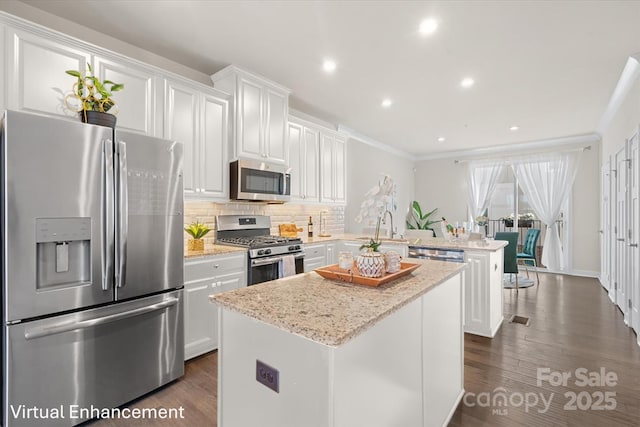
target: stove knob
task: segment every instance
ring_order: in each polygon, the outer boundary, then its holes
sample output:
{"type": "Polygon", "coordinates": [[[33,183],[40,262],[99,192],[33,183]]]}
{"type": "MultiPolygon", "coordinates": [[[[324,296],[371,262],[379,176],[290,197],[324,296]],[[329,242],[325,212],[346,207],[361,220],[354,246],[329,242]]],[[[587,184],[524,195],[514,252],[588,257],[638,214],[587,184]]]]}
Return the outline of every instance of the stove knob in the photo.
{"type": "Polygon", "coordinates": [[[265,251],[263,250],[258,250],[257,255],[264,255],[265,253],[265,251]]]}
{"type": "Polygon", "coordinates": [[[266,249],[264,252],[265,255],[271,254],[271,249],[266,249]]]}
{"type": "Polygon", "coordinates": [[[295,246],[290,246],[289,245],[288,250],[291,251],[295,250],[295,246]]]}
{"type": "Polygon", "coordinates": [[[296,245],[295,248],[296,250],[300,250],[301,249],[300,245],[296,245]]]}

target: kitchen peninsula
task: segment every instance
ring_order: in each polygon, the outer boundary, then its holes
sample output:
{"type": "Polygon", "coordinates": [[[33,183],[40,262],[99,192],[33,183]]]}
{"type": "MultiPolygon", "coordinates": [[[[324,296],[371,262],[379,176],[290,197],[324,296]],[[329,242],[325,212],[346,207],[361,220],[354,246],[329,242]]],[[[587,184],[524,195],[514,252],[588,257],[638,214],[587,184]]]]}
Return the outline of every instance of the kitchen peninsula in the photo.
{"type": "Polygon", "coordinates": [[[411,274],[376,288],[323,279],[315,271],[211,296],[211,300],[220,306],[220,324],[218,425],[226,427],[257,425],[265,427],[310,426],[326,427],[410,425],[415,426],[445,426],[463,394],[463,290],[465,264],[425,260],[411,260],[423,264],[411,274]]]}

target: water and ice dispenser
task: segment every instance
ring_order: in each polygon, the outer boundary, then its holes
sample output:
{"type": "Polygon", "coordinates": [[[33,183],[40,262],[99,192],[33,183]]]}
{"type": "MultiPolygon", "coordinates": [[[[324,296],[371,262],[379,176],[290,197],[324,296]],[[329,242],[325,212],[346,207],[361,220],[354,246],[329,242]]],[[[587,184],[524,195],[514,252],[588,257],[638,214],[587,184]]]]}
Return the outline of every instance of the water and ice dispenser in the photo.
{"type": "Polygon", "coordinates": [[[78,218],[36,218],[37,265],[37,289],[42,290],[53,287],[82,285],[90,282],[91,246],[91,218],[87,217],[78,218]]]}

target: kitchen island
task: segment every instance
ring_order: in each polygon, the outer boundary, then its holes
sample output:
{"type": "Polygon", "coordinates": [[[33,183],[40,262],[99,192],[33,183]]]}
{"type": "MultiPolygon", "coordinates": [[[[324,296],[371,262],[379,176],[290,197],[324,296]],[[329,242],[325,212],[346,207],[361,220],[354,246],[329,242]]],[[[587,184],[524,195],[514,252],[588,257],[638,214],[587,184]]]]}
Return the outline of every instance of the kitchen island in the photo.
{"type": "Polygon", "coordinates": [[[455,250],[464,252],[464,261],[469,265],[465,279],[465,302],[464,307],[465,317],[464,332],[473,334],[493,338],[501,326],[504,319],[503,308],[503,275],[504,267],[503,260],[506,241],[496,240],[479,240],[475,241],[463,240],[451,241],[440,238],[421,238],[423,239],[412,240],[409,245],[409,257],[413,257],[422,252],[455,250]]]}
{"type": "Polygon", "coordinates": [[[465,264],[414,260],[422,266],[409,275],[377,288],[327,280],[312,272],[211,296],[211,300],[220,306],[220,330],[218,400],[218,425],[222,427],[268,426],[281,427],[421,426],[445,426],[463,395],[463,289],[465,264]]]}

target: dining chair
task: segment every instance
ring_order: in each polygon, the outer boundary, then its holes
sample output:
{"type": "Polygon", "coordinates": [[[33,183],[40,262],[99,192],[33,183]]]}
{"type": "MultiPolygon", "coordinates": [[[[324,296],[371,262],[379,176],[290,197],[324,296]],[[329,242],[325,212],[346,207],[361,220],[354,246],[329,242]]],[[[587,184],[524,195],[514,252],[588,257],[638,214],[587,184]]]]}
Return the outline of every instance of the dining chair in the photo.
{"type": "Polygon", "coordinates": [[[540,283],[537,269],[536,252],[536,247],[540,234],[540,229],[534,229],[532,228],[527,231],[523,245],[521,253],[517,253],[517,261],[523,261],[527,275],[527,279],[529,277],[528,268],[530,261],[535,268],[536,276],[538,283],[540,283]]]}
{"type": "Polygon", "coordinates": [[[500,240],[507,241],[508,245],[504,249],[503,257],[504,261],[504,273],[515,274],[516,276],[516,292],[518,292],[518,274],[517,251],[517,244],[519,233],[517,232],[496,232],[493,240],[500,240]]]}

